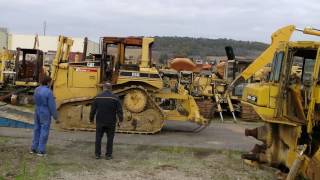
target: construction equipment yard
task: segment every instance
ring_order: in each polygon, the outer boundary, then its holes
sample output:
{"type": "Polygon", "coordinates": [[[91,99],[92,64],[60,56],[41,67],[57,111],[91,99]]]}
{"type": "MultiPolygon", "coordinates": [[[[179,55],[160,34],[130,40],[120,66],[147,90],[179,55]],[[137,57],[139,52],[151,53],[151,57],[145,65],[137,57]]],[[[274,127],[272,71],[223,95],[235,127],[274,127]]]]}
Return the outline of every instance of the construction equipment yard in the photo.
{"type": "Polygon", "coordinates": [[[250,0],[234,1],[198,0],[135,0],[64,1],[60,0],[42,1],[38,0],[12,1],[0,3],[1,10],[0,21],[0,180],[92,179],[129,180],[221,180],[249,180],[254,179],[271,180],[320,180],[320,54],[319,3],[314,0],[303,2],[292,0],[254,2],[250,0]]]}
{"type": "Polygon", "coordinates": [[[68,132],[52,131],[50,136],[48,153],[51,154],[44,159],[28,154],[28,149],[32,135],[32,131],[28,129],[24,129],[0,128],[0,141],[1,147],[0,149],[1,161],[0,177],[4,179],[10,179],[15,177],[23,179],[100,179],[106,178],[115,179],[231,179],[274,179],[276,170],[266,167],[251,166],[243,162],[240,157],[242,152],[250,150],[252,144],[256,143],[255,139],[248,137],[244,137],[243,132],[245,127],[256,127],[257,123],[241,123],[237,125],[228,122],[224,124],[217,122],[212,123],[207,129],[200,132],[195,136],[193,132],[189,132],[196,127],[190,123],[177,124],[173,122],[168,123],[160,134],[150,136],[126,134],[117,134],[115,141],[115,151],[114,158],[111,162],[103,160],[94,160],[93,152],[94,146],[94,132],[68,132]]]}
{"type": "Polygon", "coordinates": [[[1,55],[0,77],[1,83],[0,126],[0,179],[101,179],[106,178],[117,179],[285,179],[308,178],[314,180],[319,178],[320,159],[319,126],[320,89],[319,85],[320,45],[318,41],[291,41],[292,33],[298,33],[320,37],[320,30],[309,27],[300,30],[291,24],[278,29],[271,36],[271,44],[257,57],[249,63],[239,60],[235,55],[232,46],[225,46],[227,59],[217,64],[203,64],[199,66],[189,58],[175,58],[170,60],[168,64],[154,64],[152,53],[155,37],[101,37],[101,54],[86,54],[86,40],[81,60],[69,61],[74,41],[71,37],[58,36],[56,55],[49,64],[43,65],[43,54],[41,50],[19,48],[15,51],[4,51],[1,55]],[[50,137],[47,152],[32,149],[29,155],[30,142],[43,122],[48,123],[45,139],[50,131],[51,116],[56,120],[51,127],[50,137]],[[112,149],[105,152],[105,161],[100,160],[101,151],[97,142],[101,132],[100,127],[114,129],[107,131],[107,137],[113,137],[116,130],[115,151],[112,158],[112,149]],[[141,55],[137,59],[127,56],[131,49],[140,51],[141,55]],[[51,98],[42,98],[38,93],[47,91],[51,98]],[[99,126],[100,121],[114,124],[99,126]],[[96,112],[109,112],[99,116],[96,112]],[[43,158],[35,158],[34,153],[43,158]],[[94,141],[96,149],[93,156],[94,141]],[[32,128],[36,129],[32,137],[32,128]]]}
{"type": "MultiPolygon", "coordinates": [[[[251,121],[259,119],[252,109],[248,108],[244,114],[249,114],[250,122],[237,122],[233,105],[240,105],[239,95],[233,97],[233,103],[228,95],[223,95],[225,87],[228,82],[219,80],[222,84],[211,86],[211,73],[197,74],[192,70],[179,72],[173,69],[157,69],[151,66],[150,51],[154,38],[127,37],[129,38],[109,37],[103,38],[103,58],[98,59],[99,55],[77,62],[67,62],[74,42],[71,38],[60,36],[58,40],[57,52],[51,64],[43,66],[42,51],[37,51],[26,49],[18,49],[22,54],[22,61],[19,54],[15,55],[16,59],[12,61],[14,54],[6,52],[2,55],[2,78],[0,113],[0,152],[0,178],[7,179],[123,179],[262,179],[275,178],[275,169],[253,163],[247,164],[241,158],[241,154],[250,151],[251,146],[260,142],[252,138],[246,137],[244,133],[246,128],[256,128],[263,123],[251,121]],[[119,124],[115,141],[114,159],[108,162],[96,160],[93,155],[95,136],[95,125],[88,122],[88,115],[93,98],[99,93],[104,82],[112,82],[113,92],[119,96],[124,109],[124,121],[119,124]],[[49,156],[41,159],[28,154],[32,137],[32,129],[35,125],[32,95],[44,73],[49,73],[53,80],[52,88],[59,113],[59,124],[53,122],[47,152],[49,156]],[[136,46],[142,50],[142,60],[136,64],[126,64],[125,46],[136,46]],[[118,45],[117,56],[109,55],[107,49],[109,44],[118,45]],[[219,87],[221,91],[212,91],[213,87],[219,87]],[[34,59],[27,59],[31,55],[36,55],[34,59]],[[248,171],[251,167],[255,171],[248,171]],[[32,75],[34,71],[36,76],[32,75]]],[[[178,68],[185,66],[196,67],[188,58],[172,62],[172,68],[176,63],[178,68]]],[[[227,67],[222,66],[222,71],[226,71],[227,67]]],[[[236,68],[229,68],[235,73],[236,68]]],[[[238,113],[241,109],[237,107],[238,113]]]]}

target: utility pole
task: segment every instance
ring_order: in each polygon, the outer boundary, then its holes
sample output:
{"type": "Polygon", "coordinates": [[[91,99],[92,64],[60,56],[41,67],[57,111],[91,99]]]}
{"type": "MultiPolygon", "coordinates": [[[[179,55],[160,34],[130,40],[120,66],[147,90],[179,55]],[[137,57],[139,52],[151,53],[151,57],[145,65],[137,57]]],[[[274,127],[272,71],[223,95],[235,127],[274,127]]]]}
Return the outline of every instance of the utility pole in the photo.
{"type": "Polygon", "coordinates": [[[47,23],[48,22],[44,21],[43,26],[43,34],[45,37],[46,33],[46,29],[47,23]]]}

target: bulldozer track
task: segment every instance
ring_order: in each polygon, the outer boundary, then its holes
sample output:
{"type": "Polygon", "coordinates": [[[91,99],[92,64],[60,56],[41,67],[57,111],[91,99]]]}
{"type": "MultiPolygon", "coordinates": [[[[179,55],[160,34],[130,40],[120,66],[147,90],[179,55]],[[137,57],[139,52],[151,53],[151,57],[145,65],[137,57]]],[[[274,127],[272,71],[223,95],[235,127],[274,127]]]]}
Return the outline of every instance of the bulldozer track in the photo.
{"type": "Polygon", "coordinates": [[[196,99],[196,102],[199,108],[200,112],[200,113],[204,118],[211,119],[213,118],[213,113],[215,112],[212,112],[212,107],[214,104],[213,100],[209,99],[196,99]]]}
{"type": "MultiPolygon", "coordinates": [[[[160,116],[161,123],[160,127],[151,131],[147,131],[131,130],[125,130],[117,129],[116,131],[120,133],[133,134],[154,134],[160,132],[164,125],[165,115],[161,108],[159,107],[157,103],[152,100],[154,99],[152,96],[148,91],[148,90],[141,86],[133,86],[135,85],[131,86],[120,89],[113,91],[116,95],[121,96],[125,94],[129,91],[131,90],[138,89],[144,92],[147,97],[148,104],[149,104],[148,108],[154,109],[158,111],[160,113],[161,117],[160,116]]],[[[150,91],[153,93],[156,91],[150,91]]]]}
{"type": "MultiPolygon", "coordinates": [[[[141,86],[131,86],[113,91],[113,93],[119,96],[123,96],[127,94],[127,92],[134,89],[138,89],[144,92],[147,97],[148,109],[142,112],[142,113],[147,111],[151,109],[157,111],[160,115],[160,124],[159,128],[156,128],[151,131],[140,131],[135,129],[131,130],[127,130],[119,129],[119,127],[116,128],[116,132],[118,133],[133,134],[154,134],[160,132],[164,125],[165,115],[164,113],[158,105],[154,101],[152,95],[146,89],[141,86]]],[[[69,121],[66,119],[62,119],[62,125],[57,125],[56,127],[61,129],[75,131],[79,130],[82,131],[95,131],[95,125],[91,124],[90,125],[87,121],[85,124],[81,124],[83,120],[80,119],[78,122],[75,122],[76,125],[67,124],[63,124],[63,121],[69,121]]],[[[68,108],[75,105],[75,109],[78,108],[80,109],[84,107],[76,107],[77,105],[84,106],[90,104],[93,99],[88,99],[84,100],[71,102],[67,102],[61,105],[60,109],[58,110],[63,112],[64,108],[68,108]]],[[[131,113],[133,117],[139,113],[131,113]]],[[[87,116],[88,114],[84,115],[80,115],[83,116],[87,116]]],[[[124,108],[123,106],[124,110],[125,112],[125,106],[124,108]]],[[[85,112],[81,112],[81,114],[84,113],[85,112]]]]}

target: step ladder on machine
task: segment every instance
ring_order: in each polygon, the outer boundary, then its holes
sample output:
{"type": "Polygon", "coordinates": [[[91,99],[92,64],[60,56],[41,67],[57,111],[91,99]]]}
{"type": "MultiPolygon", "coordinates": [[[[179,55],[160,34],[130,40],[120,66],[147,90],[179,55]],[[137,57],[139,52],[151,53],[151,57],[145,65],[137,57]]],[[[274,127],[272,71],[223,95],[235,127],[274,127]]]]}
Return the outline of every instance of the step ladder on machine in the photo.
{"type": "Polygon", "coordinates": [[[236,123],[237,123],[237,120],[234,112],[234,108],[231,100],[230,95],[229,93],[225,93],[226,83],[222,80],[214,80],[212,83],[213,92],[214,94],[214,98],[217,108],[217,110],[220,116],[221,120],[221,122],[224,122],[224,120],[222,112],[223,110],[221,104],[227,104],[228,107],[230,112],[232,113],[233,118],[233,122],[236,123]]]}

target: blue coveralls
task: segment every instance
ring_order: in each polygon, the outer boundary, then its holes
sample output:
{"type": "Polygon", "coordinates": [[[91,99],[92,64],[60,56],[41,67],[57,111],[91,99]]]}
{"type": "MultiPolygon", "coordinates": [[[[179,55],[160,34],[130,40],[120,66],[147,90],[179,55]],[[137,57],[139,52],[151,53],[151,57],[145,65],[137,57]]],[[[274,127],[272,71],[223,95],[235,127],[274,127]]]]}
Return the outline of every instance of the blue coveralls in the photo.
{"type": "Polygon", "coordinates": [[[45,153],[46,144],[48,139],[51,121],[51,116],[55,119],[57,119],[57,113],[56,106],[52,91],[50,90],[48,86],[40,86],[35,89],[34,98],[36,106],[35,110],[34,125],[34,130],[32,144],[32,150],[36,151],[40,153],[45,153]]]}

